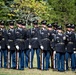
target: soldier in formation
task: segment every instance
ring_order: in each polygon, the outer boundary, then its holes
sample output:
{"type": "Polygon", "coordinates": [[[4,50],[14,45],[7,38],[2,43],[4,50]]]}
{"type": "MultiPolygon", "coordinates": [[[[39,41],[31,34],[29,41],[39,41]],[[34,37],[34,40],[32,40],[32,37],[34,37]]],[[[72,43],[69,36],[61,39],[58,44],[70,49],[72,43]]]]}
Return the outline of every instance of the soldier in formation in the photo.
{"type": "Polygon", "coordinates": [[[7,30],[5,28],[5,21],[1,20],[0,23],[0,67],[8,68],[7,67],[7,30]],[[4,60],[4,64],[2,64],[2,61],[4,60]],[[1,59],[3,58],[3,60],[1,59]],[[3,56],[4,56],[5,57],[3,57],[3,56]]]}
{"type": "Polygon", "coordinates": [[[13,69],[16,69],[16,48],[15,48],[15,38],[17,37],[15,36],[14,21],[9,21],[9,29],[7,30],[7,48],[8,48],[8,57],[7,58],[9,59],[7,61],[8,62],[8,65],[7,66],[8,66],[8,68],[13,68],[13,69]],[[11,62],[13,62],[11,63],[11,62]],[[12,60],[12,61],[11,61],[12,60]]]}
{"type": "Polygon", "coordinates": [[[7,29],[5,29],[5,21],[1,20],[0,21],[0,69],[1,67],[8,68],[16,69],[20,70],[24,70],[24,68],[34,68],[33,64],[34,54],[36,51],[37,59],[37,69],[46,70],[48,70],[50,67],[50,62],[51,64],[51,68],[55,70],[63,72],[63,71],[68,70],[69,70],[70,67],[73,71],[76,69],[76,38],[75,25],[73,24],[68,24],[66,25],[66,29],[65,33],[62,29],[62,26],[60,25],[58,25],[57,21],[56,23],[48,24],[47,26],[47,21],[45,20],[41,21],[41,25],[40,26],[42,27],[39,27],[39,25],[38,20],[34,20],[34,21],[30,23],[34,26],[32,27],[34,28],[26,29],[26,22],[24,20],[20,20],[14,21],[12,20],[8,21],[9,28],[7,29]],[[16,24],[17,28],[14,27],[14,24],[16,24]],[[4,59],[4,63],[3,65],[3,61],[4,59]],[[69,61],[71,62],[68,62],[69,61]]]}

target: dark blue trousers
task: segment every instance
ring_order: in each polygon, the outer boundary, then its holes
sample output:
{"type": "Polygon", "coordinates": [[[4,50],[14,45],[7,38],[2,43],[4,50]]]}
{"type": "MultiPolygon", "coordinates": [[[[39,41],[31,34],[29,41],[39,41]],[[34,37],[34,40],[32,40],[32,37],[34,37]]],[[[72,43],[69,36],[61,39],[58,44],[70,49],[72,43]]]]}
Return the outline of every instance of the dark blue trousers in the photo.
{"type": "Polygon", "coordinates": [[[76,53],[74,54],[75,58],[75,70],[76,68],[76,53]]]}
{"type": "Polygon", "coordinates": [[[24,70],[24,50],[20,50],[19,53],[19,59],[20,57],[19,62],[20,60],[19,64],[20,62],[19,67],[20,70],[24,70]]]}
{"type": "Polygon", "coordinates": [[[50,53],[49,51],[44,51],[43,54],[43,70],[48,70],[49,69],[49,65],[48,67],[49,63],[50,53]]]}
{"type": "Polygon", "coordinates": [[[57,53],[59,52],[56,53],[57,59],[57,70],[60,71],[64,71],[64,61],[65,53],[57,53]]]}
{"type": "Polygon", "coordinates": [[[16,53],[13,49],[11,52],[11,56],[12,60],[11,59],[12,65],[11,63],[12,68],[16,68],[16,53]]]}
{"type": "Polygon", "coordinates": [[[31,68],[33,68],[33,63],[34,53],[36,50],[37,60],[37,68],[40,69],[40,49],[35,49],[37,50],[32,49],[30,50],[31,52],[31,68]]]}
{"type": "Polygon", "coordinates": [[[75,63],[74,69],[76,69],[76,53],[74,53],[74,63],[75,61],[74,65],[75,63]]]}
{"type": "Polygon", "coordinates": [[[74,53],[70,53],[66,52],[65,56],[66,60],[66,70],[68,70],[68,60],[70,57],[71,61],[71,68],[73,71],[75,64],[74,53]]]}
{"type": "Polygon", "coordinates": [[[2,54],[4,57],[4,68],[7,68],[7,50],[2,50],[2,54]]]}
{"type": "Polygon", "coordinates": [[[25,62],[25,68],[28,68],[29,58],[29,54],[30,50],[26,50],[24,51],[25,59],[24,57],[25,61],[24,64],[25,62]]]}

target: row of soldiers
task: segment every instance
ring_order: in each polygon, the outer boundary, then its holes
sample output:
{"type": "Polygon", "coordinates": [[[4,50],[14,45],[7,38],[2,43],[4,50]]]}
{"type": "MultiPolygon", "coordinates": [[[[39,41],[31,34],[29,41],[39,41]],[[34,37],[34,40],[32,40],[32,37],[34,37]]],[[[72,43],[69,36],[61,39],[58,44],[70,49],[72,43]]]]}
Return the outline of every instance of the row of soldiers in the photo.
{"type": "Polygon", "coordinates": [[[5,25],[4,21],[0,21],[0,68],[2,67],[7,68],[11,68],[15,69],[24,70],[24,68],[34,68],[33,65],[33,60],[35,51],[36,51],[37,59],[37,69],[46,70],[48,70],[50,66],[50,62],[51,64],[51,68],[55,69],[53,70],[62,71],[69,70],[69,64],[70,62],[70,66],[73,71],[76,69],[76,40],[75,25],[73,24],[67,24],[66,27],[66,31],[64,32],[61,25],[60,27],[58,24],[59,23],[48,24],[47,26],[47,21],[45,20],[41,21],[41,27],[39,27],[38,22],[38,20],[36,20],[32,22],[33,24],[33,28],[27,29],[26,28],[26,23],[21,20],[17,20],[16,22],[17,28],[14,28],[14,21],[10,20],[9,23],[9,28],[10,29],[6,30],[4,25],[5,25]],[[3,64],[3,60],[4,58],[4,62],[3,64]],[[69,59],[70,61],[68,64],[69,59]],[[51,58],[51,63],[50,61],[51,58]]]}

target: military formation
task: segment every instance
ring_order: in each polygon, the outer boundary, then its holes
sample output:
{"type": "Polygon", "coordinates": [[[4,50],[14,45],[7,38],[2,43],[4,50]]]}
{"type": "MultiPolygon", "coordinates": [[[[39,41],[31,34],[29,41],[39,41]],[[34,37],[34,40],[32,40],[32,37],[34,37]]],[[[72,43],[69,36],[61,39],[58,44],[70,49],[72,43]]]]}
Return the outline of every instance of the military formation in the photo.
{"type": "Polygon", "coordinates": [[[47,24],[47,22],[46,20],[42,20],[40,24],[41,24],[40,26],[38,20],[34,20],[33,22],[29,22],[33,25],[33,28],[27,29],[26,26],[26,22],[22,20],[12,21],[14,20],[7,21],[9,26],[8,27],[10,28],[6,29],[5,26],[5,21],[1,20],[0,21],[0,68],[6,68],[11,69],[24,70],[24,68],[34,69],[32,68],[34,68],[33,64],[36,62],[33,62],[35,51],[36,53],[36,57],[38,58],[34,60],[37,60],[37,69],[42,70],[49,70],[49,68],[51,68],[55,71],[59,71],[62,72],[67,71],[71,68],[72,71],[75,71],[76,69],[76,38],[75,25],[73,24],[66,24],[65,27],[66,28],[65,31],[63,30],[61,25],[58,25],[58,23],[47,24]],[[16,23],[16,27],[14,26],[16,23]]]}

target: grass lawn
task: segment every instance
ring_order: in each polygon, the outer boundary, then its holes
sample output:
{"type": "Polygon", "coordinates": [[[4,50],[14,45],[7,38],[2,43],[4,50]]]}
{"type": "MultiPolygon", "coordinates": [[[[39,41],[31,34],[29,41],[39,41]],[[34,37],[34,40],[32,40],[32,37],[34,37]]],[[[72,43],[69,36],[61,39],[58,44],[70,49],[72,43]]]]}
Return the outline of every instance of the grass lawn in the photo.
{"type": "MultiPolygon", "coordinates": [[[[25,68],[26,69],[22,71],[18,70],[7,69],[1,68],[0,71],[0,75],[76,75],[76,71],[73,72],[73,71],[60,72],[54,71],[51,69],[50,69],[47,71],[43,71],[35,69],[31,69],[25,68]]],[[[34,67],[38,66],[36,64],[37,61],[35,60],[36,58],[36,54],[34,57],[34,67]]]]}
{"type": "Polygon", "coordinates": [[[53,71],[50,69],[47,71],[42,71],[35,69],[26,69],[23,71],[18,70],[6,69],[0,69],[0,75],[76,75],[76,72],[69,71],[65,72],[61,72],[53,71]]]}

